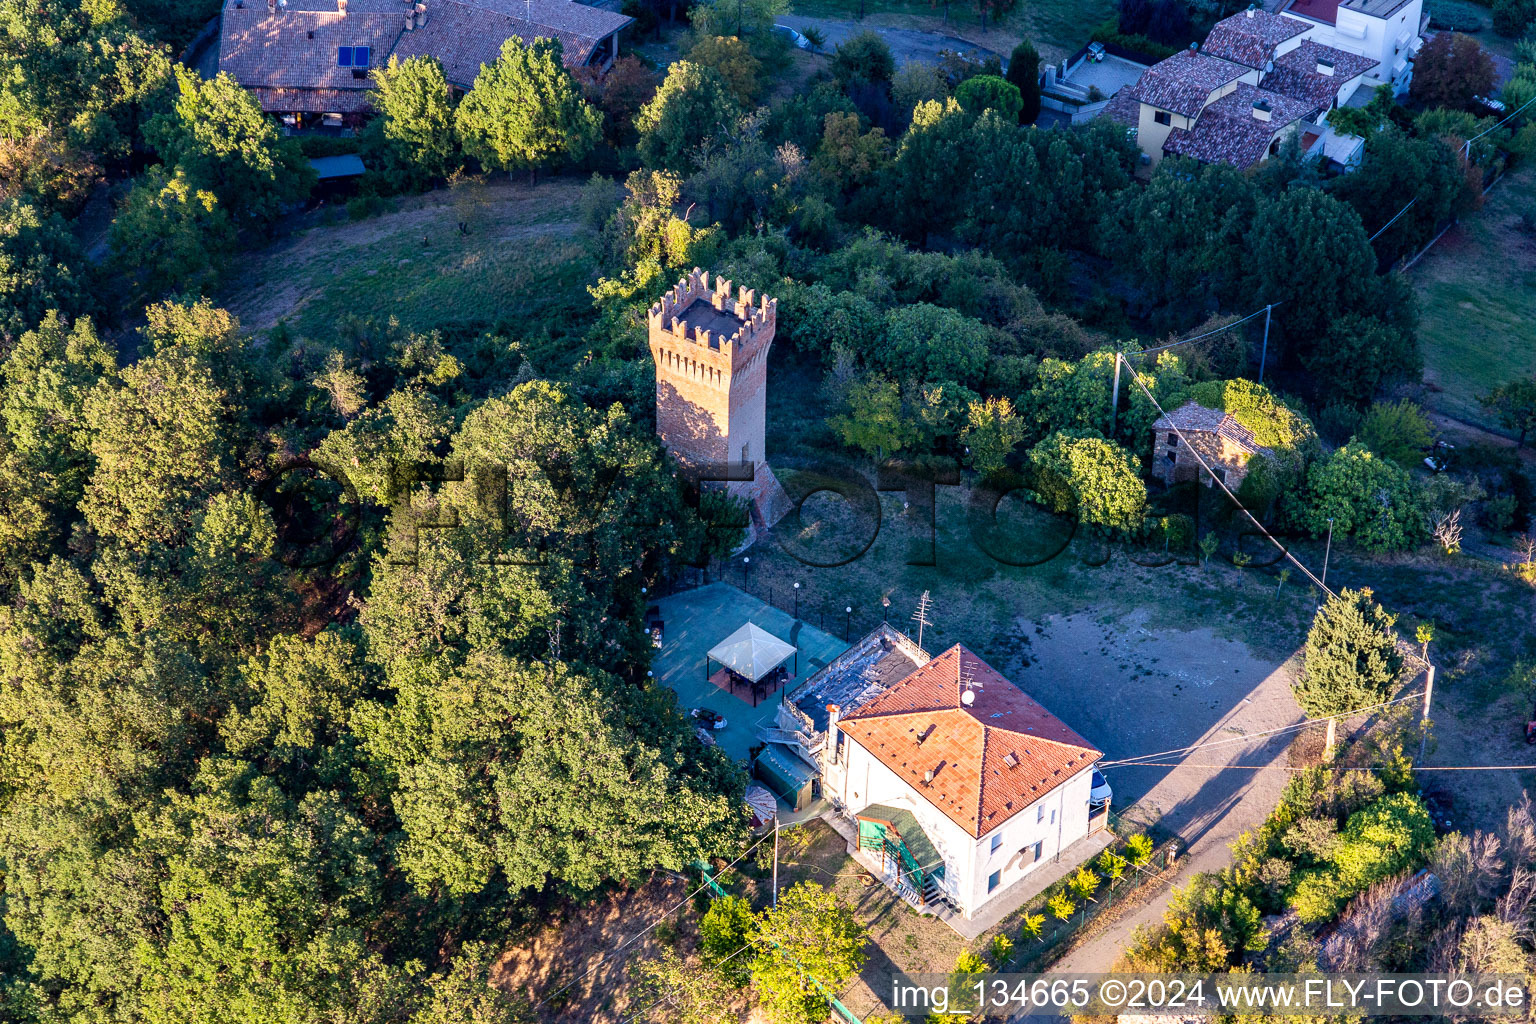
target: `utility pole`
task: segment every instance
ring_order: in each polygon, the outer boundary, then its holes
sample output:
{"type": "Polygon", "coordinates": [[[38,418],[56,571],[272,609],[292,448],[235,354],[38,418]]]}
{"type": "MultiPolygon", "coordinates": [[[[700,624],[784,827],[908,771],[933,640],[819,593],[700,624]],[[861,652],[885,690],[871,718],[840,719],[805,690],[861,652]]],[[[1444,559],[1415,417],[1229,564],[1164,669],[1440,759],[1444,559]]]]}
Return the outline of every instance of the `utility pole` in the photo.
{"type": "Polygon", "coordinates": [[[1114,434],[1117,420],[1118,396],[1120,383],[1121,361],[1121,355],[1117,349],[1115,354],[1114,373],[1112,390],[1110,434],[1114,434]]]}
{"type": "Polygon", "coordinates": [[[772,875],[772,904],[776,909],[777,903],[777,875],[779,840],[779,818],[775,809],[774,818],[774,851],[772,875]]]}
{"type": "Polygon", "coordinates": [[[1318,594],[1318,608],[1325,598],[1326,588],[1326,582],[1329,560],[1331,553],[1331,537],[1333,530],[1333,524],[1334,520],[1331,516],[1328,520],[1329,527],[1327,543],[1325,549],[1325,560],[1322,572],[1321,583],[1323,591],[1318,594]]]}
{"type": "Polygon", "coordinates": [[[1426,678],[1426,686],[1421,717],[1421,739],[1418,757],[1419,763],[1424,759],[1433,687],[1436,673],[1435,667],[1432,663],[1427,665],[1426,678]]]}
{"type": "Polygon", "coordinates": [[[1258,383],[1262,384],[1263,376],[1267,358],[1267,345],[1270,328],[1273,304],[1267,304],[1265,308],[1265,317],[1266,315],[1261,353],[1261,359],[1258,376],[1258,383]]]}

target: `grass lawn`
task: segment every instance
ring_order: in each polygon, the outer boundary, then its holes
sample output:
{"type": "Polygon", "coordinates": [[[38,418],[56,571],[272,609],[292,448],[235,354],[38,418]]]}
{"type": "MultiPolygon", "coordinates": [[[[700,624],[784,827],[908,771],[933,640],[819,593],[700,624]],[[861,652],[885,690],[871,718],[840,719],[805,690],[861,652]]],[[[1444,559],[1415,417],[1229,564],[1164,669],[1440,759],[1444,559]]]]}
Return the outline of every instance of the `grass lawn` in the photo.
{"type": "Polygon", "coordinates": [[[1488,196],[1483,209],[1463,219],[1411,272],[1421,305],[1420,340],[1425,360],[1425,380],[1432,387],[1431,407],[1450,416],[1497,430],[1499,425],[1478,403],[1478,397],[1499,383],[1536,372],[1536,238],[1519,230],[1520,214],[1536,209],[1536,166],[1529,165],[1501,180],[1488,196]]]}
{"type": "MultiPolygon", "coordinates": [[[[945,4],[926,0],[863,0],[863,18],[881,26],[907,28],[950,34],[1007,55],[1020,38],[1029,37],[1046,60],[1062,60],[1087,42],[1091,29],[1110,16],[1114,9],[1113,0],[1043,0],[1018,4],[999,21],[989,17],[985,32],[981,28],[981,19],[974,5],[956,2],[949,5],[947,23],[945,4]]],[[[791,9],[793,14],[833,20],[859,20],[862,0],[792,0],[791,9]]]]}
{"type": "Polygon", "coordinates": [[[587,286],[594,278],[578,215],[579,181],[567,178],[547,180],[533,187],[498,175],[496,182],[395,200],[386,213],[359,221],[333,220],[339,212],[334,206],[310,213],[300,228],[271,246],[246,256],[221,302],[238,315],[247,330],[265,330],[282,321],[300,335],[321,340],[346,316],[396,317],[408,328],[503,332],[529,342],[528,350],[540,371],[564,372],[575,355],[572,339],[593,316],[587,286]]]}

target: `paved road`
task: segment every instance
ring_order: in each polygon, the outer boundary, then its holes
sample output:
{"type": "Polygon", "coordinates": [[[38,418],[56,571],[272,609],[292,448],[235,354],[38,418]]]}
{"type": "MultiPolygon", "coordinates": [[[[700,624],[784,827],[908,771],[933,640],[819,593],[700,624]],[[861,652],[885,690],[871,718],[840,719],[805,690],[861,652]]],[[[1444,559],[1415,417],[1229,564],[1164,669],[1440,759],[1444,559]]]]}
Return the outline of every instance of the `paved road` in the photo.
{"type": "Polygon", "coordinates": [[[783,15],[776,22],[803,32],[806,27],[814,26],[824,33],[827,51],[833,49],[840,43],[861,32],[872,31],[884,38],[889,45],[898,64],[912,61],[934,64],[939,63],[941,51],[975,51],[984,57],[994,53],[957,37],[916,30],[876,26],[861,22],[828,20],[796,15],[783,15]]]}

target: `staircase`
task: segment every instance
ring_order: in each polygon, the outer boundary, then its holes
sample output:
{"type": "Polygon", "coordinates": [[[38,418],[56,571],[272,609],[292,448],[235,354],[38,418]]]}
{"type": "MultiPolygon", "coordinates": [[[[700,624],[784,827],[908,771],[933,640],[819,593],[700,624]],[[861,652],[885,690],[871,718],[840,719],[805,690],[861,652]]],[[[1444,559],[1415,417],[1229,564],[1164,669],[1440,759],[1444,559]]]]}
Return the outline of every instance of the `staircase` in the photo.
{"type": "Polygon", "coordinates": [[[759,731],[759,738],[766,742],[781,744],[790,748],[813,768],[820,768],[815,755],[825,746],[826,738],[824,734],[812,736],[800,731],[771,727],[761,727],[759,731]]]}
{"type": "Polygon", "coordinates": [[[944,892],[939,882],[940,876],[929,874],[924,880],[923,904],[937,913],[940,908],[953,909],[949,895],[944,892]]]}

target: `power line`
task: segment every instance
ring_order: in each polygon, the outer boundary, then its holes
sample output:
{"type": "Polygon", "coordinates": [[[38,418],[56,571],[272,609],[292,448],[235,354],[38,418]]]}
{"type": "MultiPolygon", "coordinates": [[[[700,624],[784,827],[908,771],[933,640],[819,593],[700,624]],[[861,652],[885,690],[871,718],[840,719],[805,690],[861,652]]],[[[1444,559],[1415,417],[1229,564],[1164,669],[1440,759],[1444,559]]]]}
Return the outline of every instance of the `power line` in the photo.
{"type": "Polygon", "coordinates": [[[1463,147],[1469,155],[1471,143],[1497,129],[1512,119],[1522,111],[1536,102],[1535,96],[1520,107],[1492,126],[1467,140],[1463,147]]]}
{"type": "MultiPolygon", "coordinates": [[[[1133,766],[1147,759],[1192,752],[1210,747],[1242,742],[1302,729],[1328,719],[1324,718],[1307,720],[1280,728],[1223,739],[1193,744],[1188,746],[1114,761],[1099,762],[1099,768],[1133,766]]],[[[1327,718],[1344,718],[1416,699],[1422,696],[1422,690],[1411,694],[1376,704],[1339,713],[1327,718]]]]}
{"type": "Polygon", "coordinates": [[[1343,766],[1310,766],[1203,764],[1189,764],[1185,762],[1144,762],[1136,764],[1125,765],[1121,767],[1162,766],[1176,766],[1223,770],[1277,770],[1299,772],[1318,770],[1341,771],[1396,771],[1407,770],[1417,772],[1493,771],[1536,770],[1536,764],[1524,765],[1482,765],[1442,766],[1392,765],[1353,767],[1343,766]]]}
{"type": "MultiPolygon", "coordinates": [[[[1330,597],[1337,596],[1282,544],[1268,530],[1238,499],[1185,436],[1181,428],[1170,419],[1169,423],[1174,432],[1211,479],[1260,532],[1268,540],[1311,581],[1330,597]]],[[[1166,419],[1167,413],[1134,371],[1124,353],[1116,351],[1116,359],[1124,361],[1132,380],[1162,416],[1166,419]]]]}
{"type": "Polygon", "coordinates": [[[1367,240],[1373,242],[1410,208],[1418,201],[1416,196],[1367,240]]]}
{"type": "MultiPolygon", "coordinates": [[[[706,874],[706,881],[696,889],[655,919],[641,931],[605,955],[584,974],[542,999],[534,1007],[535,1011],[540,1008],[575,985],[587,979],[612,957],[621,952],[646,935],[707,887],[712,879],[706,874]]],[[[717,874],[716,877],[733,867],[770,837],[771,833],[766,833],[717,874]]]]}
{"type": "Polygon", "coordinates": [[[1216,329],[1194,337],[1163,345],[1138,350],[1135,354],[1144,355],[1162,351],[1193,343],[1218,334],[1223,333],[1247,321],[1267,312],[1271,307],[1281,305],[1277,302],[1255,311],[1240,319],[1216,329]]]}
{"type": "MultiPolygon", "coordinates": [[[[627,1024],[632,1024],[662,1004],[669,1004],[677,997],[677,990],[674,989],[672,993],[662,999],[657,1000],[629,1017],[627,1024]]],[[[750,948],[752,944],[748,942],[715,964],[706,969],[706,973],[715,972],[726,963],[742,952],[750,948]]]]}

